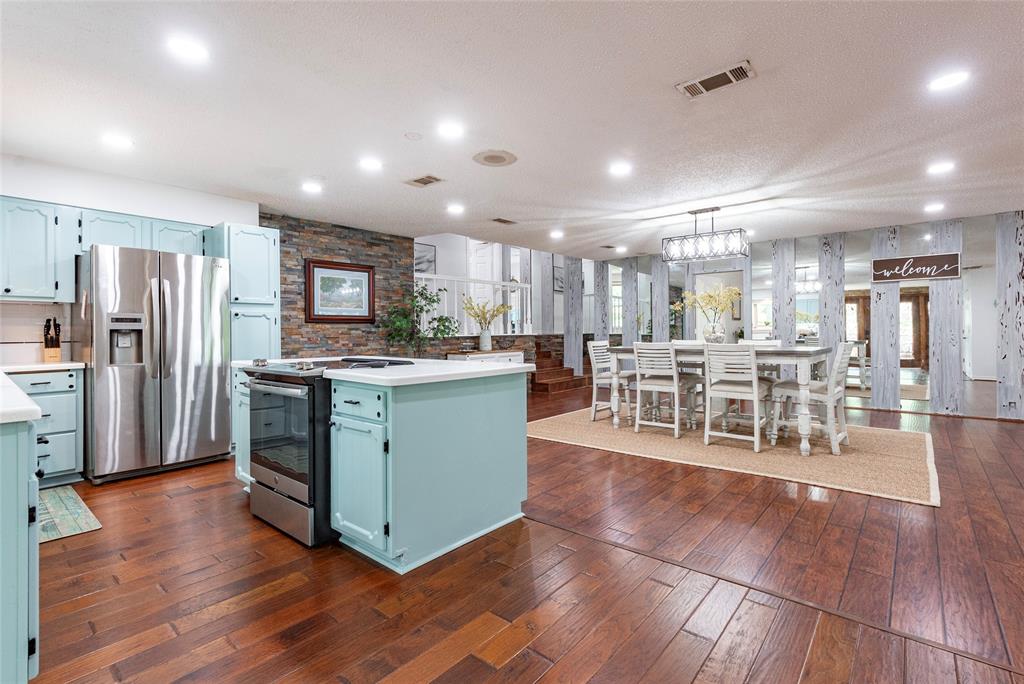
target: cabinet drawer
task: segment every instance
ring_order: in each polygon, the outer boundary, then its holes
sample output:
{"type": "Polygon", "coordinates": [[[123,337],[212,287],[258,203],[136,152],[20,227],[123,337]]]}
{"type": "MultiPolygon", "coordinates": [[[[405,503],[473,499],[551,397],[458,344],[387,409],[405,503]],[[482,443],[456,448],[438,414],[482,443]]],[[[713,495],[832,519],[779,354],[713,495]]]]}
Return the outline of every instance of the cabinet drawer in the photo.
{"type": "Polygon", "coordinates": [[[75,391],[78,384],[76,371],[61,371],[15,374],[9,375],[10,379],[27,394],[36,394],[75,391]]]}
{"type": "Polygon", "coordinates": [[[386,421],[387,394],[379,389],[352,386],[335,383],[332,389],[332,412],[338,414],[373,420],[386,421]]]}
{"type": "Polygon", "coordinates": [[[34,400],[42,411],[42,417],[35,422],[37,434],[43,434],[55,432],[73,431],[77,430],[77,393],[55,393],[40,395],[34,400]]]}
{"type": "Polygon", "coordinates": [[[72,432],[41,436],[42,443],[36,442],[36,454],[38,465],[48,476],[64,472],[77,471],[76,446],[76,434],[72,432]]]}

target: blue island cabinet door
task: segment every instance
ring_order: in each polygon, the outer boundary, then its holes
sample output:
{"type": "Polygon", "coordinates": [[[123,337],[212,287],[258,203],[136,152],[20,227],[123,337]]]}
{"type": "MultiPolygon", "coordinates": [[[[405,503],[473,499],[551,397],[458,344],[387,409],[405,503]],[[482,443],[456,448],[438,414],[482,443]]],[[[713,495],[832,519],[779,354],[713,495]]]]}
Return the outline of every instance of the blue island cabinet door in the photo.
{"type": "Polygon", "coordinates": [[[333,527],[344,536],[350,537],[373,548],[386,551],[388,542],[385,533],[387,497],[387,476],[384,426],[357,420],[335,417],[332,422],[331,519],[333,527]]]}

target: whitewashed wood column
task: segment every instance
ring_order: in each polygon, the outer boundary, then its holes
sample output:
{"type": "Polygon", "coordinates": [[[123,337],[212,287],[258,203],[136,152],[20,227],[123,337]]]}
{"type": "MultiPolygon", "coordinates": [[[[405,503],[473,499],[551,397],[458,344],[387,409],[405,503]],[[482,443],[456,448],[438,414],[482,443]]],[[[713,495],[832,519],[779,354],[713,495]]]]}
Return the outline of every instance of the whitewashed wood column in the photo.
{"type": "Polygon", "coordinates": [[[819,236],[819,270],[818,277],[822,285],[819,295],[819,337],[821,345],[833,347],[833,353],[829,353],[829,368],[834,357],[834,353],[839,344],[845,341],[845,236],[842,232],[819,236]]]}
{"type": "Polygon", "coordinates": [[[564,324],[563,341],[563,366],[572,368],[574,376],[581,376],[583,372],[583,271],[581,258],[565,256],[564,264],[563,320],[564,324]]]}
{"type": "MultiPolygon", "coordinates": [[[[511,255],[512,245],[500,244],[500,256],[501,260],[500,269],[501,282],[509,282],[512,276],[511,269],[511,255]]],[[[502,315],[503,321],[502,330],[509,331],[509,312],[502,315]]],[[[509,293],[506,289],[502,288],[502,304],[506,305],[510,304],[509,293]]]]}
{"type": "Polygon", "coordinates": [[[594,261],[594,285],[593,308],[594,340],[608,340],[610,329],[610,270],[608,261],[594,261]]]}
{"type": "Polygon", "coordinates": [[[540,300],[541,304],[540,319],[541,327],[539,332],[545,334],[554,333],[554,289],[553,254],[548,252],[537,252],[540,262],[540,300]]]}
{"type": "Polygon", "coordinates": [[[659,254],[651,255],[651,282],[652,292],[651,296],[652,316],[652,342],[668,342],[670,338],[669,303],[669,270],[668,263],[663,260],[659,254]]]}
{"type": "Polygon", "coordinates": [[[1024,211],[1015,211],[997,215],[996,279],[997,287],[998,345],[997,368],[997,417],[1024,419],[1024,211]]]}
{"type": "MultiPolygon", "coordinates": [[[[776,239],[770,242],[772,265],[772,324],[771,337],[782,342],[783,346],[794,346],[796,338],[796,290],[795,281],[796,275],[795,238],[776,239]]],[[[796,379],[796,369],[790,365],[783,365],[781,369],[782,379],[796,379]]]]}
{"type": "MultiPolygon", "coordinates": [[[[519,293],[520,303],[520,311],[523,318],[520,322],[520,332],[533,331],[532,309],[529,291],[524,290],[519,293]]],[[[532,250],[523,248],[519,249],[519,282],[527,285],[532,283],[532,250]]]]}
{"type": "MultiPolygon", "coordinates": [[[[899,282],[871,283],[870,290],[870,314],[871,390],[872,408],[899,409],[900,405],[899,305],[900,297],[899,282]]],[[[872,236],[871,259],[900,257],[900,226],[889,226],[875,229],[872,236]]]]}
{"type": "Polygon", "coordinates": [[[623,320],[622,325],[622,345],[627,346],[631,345],[639,339],[637,335],[638,295],[638,263],[636,257],[632,257],[621,260],[621,282],[623,320]]]}
{"type": "MultiPolygon", "coordinates": [[[[961,414],[963,401],[962,341],[963,329],[963,282],[961,277],[929,281],[929,362],[930,406],[932,413],[961,414]]],[[[962,253],[963,231],[962,221],[956,220],[935,221],[930,224],[932,238],[929,252],[934,253],[962,253]]]]}

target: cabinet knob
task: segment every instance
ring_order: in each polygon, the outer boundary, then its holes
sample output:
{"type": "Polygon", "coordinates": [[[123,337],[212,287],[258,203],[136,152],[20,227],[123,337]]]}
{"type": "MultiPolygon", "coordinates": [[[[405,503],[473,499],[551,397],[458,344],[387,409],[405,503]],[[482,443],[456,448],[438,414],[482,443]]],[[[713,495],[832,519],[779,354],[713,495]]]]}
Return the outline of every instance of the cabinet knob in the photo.
{"type": "Polygon", "coordinates": [[[7,287],[5,288],[4,289],[4,293],[9,293],[11,292],[11,288],[7,287]]]}
{"type": "Polygon", "coordinates": [[[45,471],[44,470],[40,468],[35,471],[35,475],[37,479],[41,479],[46,476],[45,475],[45,471]]]}
{"type": "Polygon", "coordinates": [[[234,297],[233,298],[234,301],[238,301],[240,297],[236,296],[234,297]]]}

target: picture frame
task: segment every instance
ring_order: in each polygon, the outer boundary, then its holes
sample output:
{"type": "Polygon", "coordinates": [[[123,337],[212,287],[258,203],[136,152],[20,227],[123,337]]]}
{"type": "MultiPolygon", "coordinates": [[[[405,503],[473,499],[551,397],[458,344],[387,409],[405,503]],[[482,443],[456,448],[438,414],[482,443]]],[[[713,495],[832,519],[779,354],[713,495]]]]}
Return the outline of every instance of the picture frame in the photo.
{"type": "Polygon", "coordinates": [[[375,274],[373,266],[351,264],[319,259],[305,259],[305,318],[307,322],[320,323],[375,323],[374,291],[375,274]]]}
{"type": "Polygon", "coordinates": [[[553,292],[564,292],[564,266],[553,266],[553,292]]]}
{"type": "Polygon", "coordinates": [[[414,273],[436,274],[436,246],[423,243],[414,243],[414,273]]]}
{"type": "Polygon", "coordinates": [[[739,299],[732,302],[731,309],[731,319],[734,321],[738,321],[742,320],[742,299],[739,299]]]}

